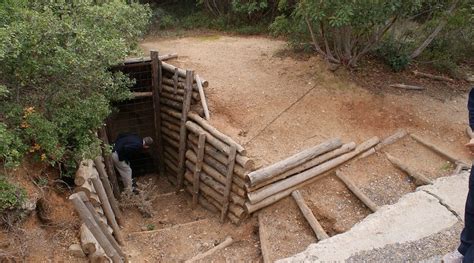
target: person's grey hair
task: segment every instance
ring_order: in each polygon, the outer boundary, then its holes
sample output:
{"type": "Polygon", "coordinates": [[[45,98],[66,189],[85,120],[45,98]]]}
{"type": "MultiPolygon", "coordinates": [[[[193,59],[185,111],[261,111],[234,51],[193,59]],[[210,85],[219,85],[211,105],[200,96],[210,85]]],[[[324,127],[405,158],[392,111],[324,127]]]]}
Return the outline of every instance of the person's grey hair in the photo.
{"type": "Polygon", "coordinates": [[[144,140],[143,141],[144,145],[148,145],[147,146],[153,145],[154,141],[151,137],[146,137],[142,139],[144,140]]]}

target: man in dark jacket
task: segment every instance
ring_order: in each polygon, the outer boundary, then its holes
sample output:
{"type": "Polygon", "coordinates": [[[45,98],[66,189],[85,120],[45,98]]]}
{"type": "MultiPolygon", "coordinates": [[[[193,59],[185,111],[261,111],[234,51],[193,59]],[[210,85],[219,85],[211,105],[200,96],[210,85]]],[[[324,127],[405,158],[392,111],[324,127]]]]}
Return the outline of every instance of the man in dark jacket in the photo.
{"type": "Polygon", "coordinates": [[[116,140],[113,149],[112,157],[114,166],[118,171],[121,177],[122,181],[124,185],[125,191],[132,191],[132,170],[130,166],[130,160],[136,155],[153,144],[153,139],[149,137],[142,138],[137,135],[133,134],[121,134],[116,140]]]}
{"type": "MultiPolygon", "coordinates": [[[[467,262],[471,263],[474,262],[474,165],[471,169],[469,180],[469,188],[465,207],[464,224],[464,228],[461,234],[461,243],[457,250],[451,253],[444,256],[442,261],[448,263],[467,262]]],[[[474,88],[470,91],[468,100],[469,122],[470,128],[474,131],[474,88]]],[[[471,139],[469,143],[465,145],[469,150],[472,156],[474,156],[474,139],[471,139]]]]}

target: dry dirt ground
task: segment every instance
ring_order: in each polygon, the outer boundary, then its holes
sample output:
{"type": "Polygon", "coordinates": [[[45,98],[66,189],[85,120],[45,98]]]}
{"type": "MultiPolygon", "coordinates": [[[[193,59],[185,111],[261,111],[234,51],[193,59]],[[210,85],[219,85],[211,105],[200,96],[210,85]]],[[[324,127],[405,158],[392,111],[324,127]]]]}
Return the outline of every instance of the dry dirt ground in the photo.
{"type": "MultiPolygon", "coordinates": [[[[393,74],[376,62],[366,63],[361,70],[351,72],[341,69],[334,72],[318,57],[287,52],[285,42],[264,37],[243,37],[209,34],[176,38],[147,38],[140,44],[145,52],[155,48],[162,54],[177,52],[180,58],[169,63],[193,70],[211,83],[206,91],[211,111],[211,123],[220,130],[228,134],[245,146],[258,165],[264,166],[328,139],[338,137],[347,142],[352,141],[359,143],[373,136],[386,137],[400,127],[417,134],[438,145],[467,162],[469,158],[463,146],[467,139],[465,132],[467,121],[466,101],[468,84],[463,82],[449,83],[437,82],[416,78],[409,72],[393,74]],[[417,84],[426,87],[425,91],[400,91],[387,87],[393,83],[417,84]]],[[[236,242],[232,246],[204,260],[220,262],[226,260],[261,261],[257,218],[253,216],[239,226],[218,223],[217,215],[200,208],[192,208],[189,195],[185,193],[173,194],[173,187],[163,178],[148,176],[154,179],[160,196],[154,201],[154,217],[144,219],[136,209],[125,210],[126,224],[124,231],[126,238],[126,251],[133,262],[174,262],[184,260],[209,249],[231,235],[236,242]],[[160,231],[142,233],[151,229],[160,231]]],[[[63,209],[51,212],[53,222],[46,226],[35,217],[27,220],[20,230],[28,234],[14,240],[10,232],[0,232],[0,252],[26,243],[29,247],[26,259],[30,262],[48,261],[57,262],[82,262],[68,255],[67,247],[77,241],[77,220],[67,199],[67,193],[51,195],[63,209]],[[67,226],[53,224],[66,222],[67,226]]],[[[307,203],[330,236],[346,231],[371,212],[330,172],[322,179],[300,190],[307,203]]],[[[345,165],[341,171],[378,205],[393,204],[403,194],[413,191],[416,185],[410,178],[396,169],[380,153],[345,165]]],[[[317,241],[292,198],[287,198],[261,211],[263,222],[269,230],[271,259],[283,258],[302,251],[310,244],[317,241]]],[[[386,148],[387,152],[405,162],[430,178],[448,175],[453,169],[445,161],[409,138],[405,138],[396,144],[386,148]]],[[[30,192],[41,193],[37,186],[22,182],[22,178],[29,178],[28,171],[41,171],[34,167],[24,167],[15,172],[20,184],[32,188],[30,192]]]]}

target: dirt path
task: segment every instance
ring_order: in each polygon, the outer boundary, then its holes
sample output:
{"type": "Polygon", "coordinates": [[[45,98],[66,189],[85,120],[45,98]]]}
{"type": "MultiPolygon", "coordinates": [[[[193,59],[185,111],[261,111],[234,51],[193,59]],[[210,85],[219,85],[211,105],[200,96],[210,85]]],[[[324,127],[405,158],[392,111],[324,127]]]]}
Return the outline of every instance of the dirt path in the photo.
{"type": "Polygon", "coordinates": [[[337,137],[358,142],[375,135],[381,137],[386,136],[399,127],[422,135],[459,156],[467,160],[468,156],[462,147],[466,140],[464,133],[467,116],[464,96],[452,96],[443,100],[418,92],[371,92],[357,85],[342,74],[329,71],[324,63],[315,57],[301,60],[286,56],[277,56],[286,47],[285,42],[262,37],[238,37],[212,35],[175,39],[148,39],[141,44],[144,50],[156,49],[163,53],[178,52],[180,58],[172,63],[193,69],[211,83],[207,92],[209,99],[213,125],[224,131],[242,143],[248,148],[251,155],[265,165],[329,138],[337,137]]]}

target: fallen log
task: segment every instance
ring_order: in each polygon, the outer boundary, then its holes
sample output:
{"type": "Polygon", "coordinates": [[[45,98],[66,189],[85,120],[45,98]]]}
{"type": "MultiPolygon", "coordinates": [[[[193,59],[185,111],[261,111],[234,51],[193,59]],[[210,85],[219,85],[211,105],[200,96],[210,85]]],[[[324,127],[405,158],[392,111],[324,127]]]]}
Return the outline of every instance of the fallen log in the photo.
{"type": "Polygon", "coordinates": [[[338,170],[337,172],[336,170],[336,175],[346,186],[360,201],[373,212],[376,212],[379,208],[374,202],[357,187],[352,180],[351,180],[343,174],[338,170]]]}
{"type": "Polygon", "coordinates": [[[215,253],[216,252],[229,246],[234,242],[232,238],[231,237],[227,237],[223,242],[211,249],[203,253],[197,255],[188,260],[185,261],[185,263],[190,263],[198,261],[203,259],[215,253]]]}
{"type": "Polygon", "coordinates": [[[424,90],[425,88],[423,87],[411,85],[401,84],[393,84],[389,85],[390,87],[402,89],[409,90],[424,90]]]}
{"type": "MultiPolygon", "coordinates": [[[[213,145],[206,144],[205,149],[205,153],[210,156],[217,160],[223,164],[226,164],[227,158],[222,152],[212,146],[213,145]]],[[[236,155],[236,162],[246,170],[250,170],[254,169],[255,164],[254,161],[245,156],[240,155],[236,155]]],[[[197,145],[197,138],[195,135],[191,134],[189,136],[188,134],[188,139],[192,142],[197,145]]]]}
{"type": "Polygon", "coordinates": [[[419,77],[429,78],[434,80],[450,82],[454,82],[454,80],[450,78],[442,76],[430,74],[429,73],[425,73],[415,70],[413,72],[415,76],[421,76],[419,77]]]}
{"type": "Polygon", "coordinates": [[[386,156],[389,161],[396,167],[407,174],[408,175],[413,178],[420,184],[424,185],[428,184],[432,184],[432,181],[423,175],[413,170],[404,164],[398,159],[391,155],[387,153],[385,153],[386,156]]]}
{"type": "Polygon", "coordinates": [[[448,153],[444,150],[429,142],[414,134],[410,134],[413,139],[414,139],[421,144],[438,154],[443,157],[447,159],[454,164],[462,163],[465,164],[464,162],[450,154],[451,153],[448,153]]]}
{"type": "Polygon", "coordinates": [[[311,210],[307,205],[304,199],[301,194],[298,190],[296,190],[292,192],[292,196],[296,202],[300,210],[307,221],[310,225],[318,240],[320,241],[329,238],[328,234],[325,231],[314,215],[311,210]]]}
{"type": "Polygon", "coordinates": [[[259,232],[259,236],[261,252],[263,259],[263,263],[271,263],[270,251],[270,247],[269,243],[270,237],[268,234],[268,230],[266,228],[263,222],[263,214],[259,212],[258,216],[259,232]]]}
{"type": "Polygon", "coordinates": [[[304,163],[320,155],[335,149],[342,145],[340,139],[332,139],[323,143],[300,152],[296,154],[278,162],[248,174],[248,179],[250,186],[254,186],[257,184],[268,180],[275,176],[287,171],[304,163]]]}
{"type": "Polygon", "coordinates": [[[347,153],[296,175],[263,188],[258,191],[252,193],[248,193],[249,201],[251,195],[254,203],[246,203],[246,209],[249,214],[274,203],[291,194],[291,192],[299,188],[315,181],[318,176],[350,160],[359,154],[376,145],[379,141],[378,137],[374,137],[356,147],[354,151],[347,153]],[[258,202],[255,200],[261,200],[258,202]],[[262,197],[267,197],[263,199],[262,197]]]}
{"type": "Polygon", "coordinates": [[[196,80],[199,93],[200,97],[200,101],[201,101],[204,112],[205,118],[208,120],[210,120],[210,116],[206,98],[202,84],[200,77],[196,73],[196,80]]]}
{"type": "Polygon", "coordinates": [[[190,112],[189,117],[190,119],[198,124],[214,137],[227,144],[228,145],[234,145],[239,153],[246,156],[246,152],[245,148],[236,142],[231,138],[219,131],[198,115],[190,112]]]}
{"type": "Polygon", "coordinates": [[[328,152],[309,161],[303,164],[289,170],[268,180],[256,185],[253,187],[248,187],[247,190],[248,192],[252,192],[256,190],[272,183],[286,178],[301,172],[325,162],[355,149],[356,145],[355,142],[351,142],[341,146],[341,147],[332,151],[328,152]]]}
{"type": "Polygon", "coordinates": [[[403,129],[400,129],[395,132],[395,133],[384,139],[377,145],[375,146],[375,150],[378,150],[384,147],[394,143],[408,135],[408,133],[407,131],[403,129]]]}

